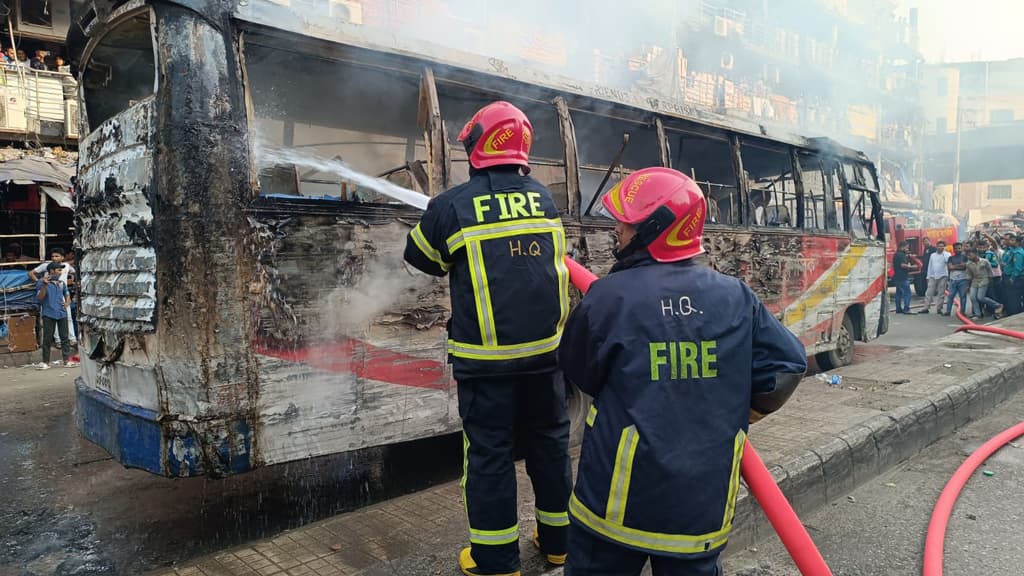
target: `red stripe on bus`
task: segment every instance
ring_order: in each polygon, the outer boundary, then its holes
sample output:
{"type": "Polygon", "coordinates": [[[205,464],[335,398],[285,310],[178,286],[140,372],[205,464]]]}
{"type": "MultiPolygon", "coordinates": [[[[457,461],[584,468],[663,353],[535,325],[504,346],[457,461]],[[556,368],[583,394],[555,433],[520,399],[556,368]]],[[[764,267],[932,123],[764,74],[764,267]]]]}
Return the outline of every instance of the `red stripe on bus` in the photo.
{"type": "Polygon", "coordinates": [[[442,390],[452,386],[452,382],[446,373],[444,365],[437,361],[403,354],[358,340],[348,339],[339,342],[306,347],[286,348],[271,347],[257,343],[254,347],[256,353],[283,360],[305,364],[327,372],[353,374],[361,378],[405,386],[442,390]]]}

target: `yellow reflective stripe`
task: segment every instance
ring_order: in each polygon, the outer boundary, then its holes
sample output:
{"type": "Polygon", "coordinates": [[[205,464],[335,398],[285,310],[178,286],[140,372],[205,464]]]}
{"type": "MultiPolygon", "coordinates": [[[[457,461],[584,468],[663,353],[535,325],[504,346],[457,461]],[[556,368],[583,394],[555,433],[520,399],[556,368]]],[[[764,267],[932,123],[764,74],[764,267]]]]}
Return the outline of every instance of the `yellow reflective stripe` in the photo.
{"type": "Polygon", "coordinates": [[[538,508],[535,508],[536,516],[538,522],[547,526],[558,527],[569,526],[569,521],[568,512],[558,512],[556,513],[544,511],[538,508]]]}
{"type": "Polygon", "coordinates": [[[468,452],[470,445],[468,437],[463,430],[463,449],[464,453],[463,466],[463,473],[459,484],[462,496],[462,498],[468,521],[469,516],[467,495],[466,491],[466,487],[468,476],[468,452]]]}
{"type": "Polygon", "coordinates": [[[554,264],[559,285],[560,316],[556,332],[560,334],[563,330],[565,324],[569,313],[569,274],[568,267],[565,262],[565,258],[566,250],[565,246],[566,242],[564,231],[560,226],[559,229],[553,233],[554,247],[554,264]]]}
{"type": "MultiPolygon", "coordinates": [[[[494,545],[499,545],[511,543],[518,540],[518,523],[510,528],[499,530],[482,530],[474,529],[470,524],[470,541],[477,544],[494,545]]],[[[463,430],[463,450],[464,454],[463,463],[463,473],[459,484],[461,490],[463,503],[467,516],[467,521],[469,521],[468,499],[466,487],[468,476],[468,453],[470,446],[470,442],[467,434],[463,430]]]]}
{"type": "Polygon", "coordinates": [[[573,493],[570,499],[569,508],[573,517],[592,530],[614,541],[648,551],[681,554],[692,554],[711,550],[721,547],[727,542],[730,526],[717,531],[701,535],[687,535],[659,533],[640,530],[613,523],[589,510],[573,493]]]}
{"type": "Polygon", "coordinates": [[[489,290],[484,261],[481,248],[478,243],[469,243],[466,247],[471,279],[474,291],[476,310],[481,337],[481,341],[484,346],[493,346],[497,344],[494,326],[493,310],[491,306],[489,290]]]}
{"type": "Polygon", "coordinates": [[[478,530],[470,527],[470,541],[475,544],[492,545],[500,545],[512,543],[517,541],[519,537],[518,532],[519,526],[516,524],[509,528],[498,530],[478,530]]]}
{"type": "Polygon", "coordinates": [[[598,412],[596,406],[591,402],[589,409],[588,415],[586,419],[586,424],[592,427],[596,418],[598,412]]]}
{"type": "Polygon", "coordinates": [[[820,281],[813,285],[795,302],[788,306],[783,315],[783,324],[788,327],[792,326],[800,322],[827,298],[835,294],[842,281],[846,279],[862,258],[866,250],[866,246],[850,246],[847,252],[843,254],[836,264],[820,281]]]}
{"type": "Polygon", "coordinates": [[[444,262],[439,251],[432,246],[427,240],[421,229],[421,225],[417,224],[410,233],[410,236],[417,247],[428,259],[436,263],[445,271],[450,270],[450,264],[444,262]]]}
{"type": "Polygon", "coordinates": [[[632,471],[633,460],[639,440],[639,435],[635,425],[631,425],[622,431],[617,450],[614,468],[611,479],[611,486],[606,511],[606,517],[609,521],[619,525],[623,525],[626,509],[626,504],[632,471]]]}
{"type": "Polygon", "coordinates": [[[449,237],[446,242],[450,253],[461,247],[468,240],[482,240],[522,233],[531,233],[551,232],[562,229],[561,221],[557,219],[530,218],[525,219],[483,224],[464,228],[449,237]]]}
{"type": "Polygon", "coordinates": [[[560,341],[561,333],[541,340],[517,344],[484,346],[448,340],[448,351],[451,355],[463,358],[483,360],[502,360],[523,358],[551,352],[557,349],[560,341]]]}
{"type": "Polygon", "coordinates": [[[740,485],[740,480],[741,464],[745,443],[746,435],[742,429],[738,431],[734,441],[733,459],[729,485],[728,498],[722,524],[723,527],[730,527],[734,515],[736,502],[740,485]]]}

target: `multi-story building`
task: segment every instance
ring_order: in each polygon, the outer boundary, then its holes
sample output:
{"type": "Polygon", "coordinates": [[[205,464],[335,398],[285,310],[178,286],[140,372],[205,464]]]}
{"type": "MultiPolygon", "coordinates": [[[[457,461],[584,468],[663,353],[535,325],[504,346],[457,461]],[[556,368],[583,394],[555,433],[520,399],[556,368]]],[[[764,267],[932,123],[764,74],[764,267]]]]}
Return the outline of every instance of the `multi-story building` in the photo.
{"type": "Polygon", "coordinates": [[[397,35],[419,39],[490,58],[494,67],[510,63],[568,78],[567,87],[575,81],[597,84],[608,90],[643,91],[653,99],[667,100],[691,110],[752,121],[765,127],[808,136],[828,136],[869,153],[879,166],[888,206],[917,207],[921,179],[919,139],[923,120],[918,103],[920,73],[924,63],[916,48],[916,12],[898,15],[895,0],[641,0],[620,11],[606,9],[607,3],[580,11],[579,4],[524,0],[513,3],[481,0],[324,0],[325,17],[332,17],[326,7],[344,4],[346,17],[351,23],[392,30],[397,35]]]}
{"type": "Polygon", "coordinates": [[[65,60],[65,41],[70,25],[70,0],[9,0],[5,3],[10,12],[0,22],[0,173],[21,174],[19,179],[0,181],[0,244],[4,250],[0,257],[7,256],[12,243],[23,255],[45,259],[48,244],[70,248],[72,228],[70,177],[74,174],[78,134],[77,83],[72,73],[71,63],[65,60]],[[59,182],[52,182],[56,177],[50,168],[60,171],[63,176],[59,182]]]}
{"type": "Polygon", "coordinates": [[[916,49],[916,11],[899,17],[893,0],[819,0],[813,3],[778,0],[700,0],[690,12],[687,25],[678,35],[680,50],[680,90],[685,101],[733,116],[743,116],[790,125],[804,135],[825,135],[867,152],[877,161],[882,177],[886,203],[916,209],[922,179],[918,149],[923,117],[917,100],[923,60],[916,49]]]}
{"type": "Polygon", "coordinates": [[[1024,207],[1024,129],[1024,58],[1003,61],[956,63],[929,66],[924,75],[921,98],[927,120],[926,177],[934,183],[933,204],[935,208],[965,219],[970,226],[1012,215],[1024,207]]]}
{"type": "Polygon", "coordinates": [[[74,146],[77,140],[78,113],[75,96],[77,85],[72,75],[70,62],[65,61],[64,44],[70,25],[70,0],[13,0],[5,3],[12,9],[8,18],[0,21],[2,54],[0,64],[0,143],[23,142],[46,145],[74,146]]]}

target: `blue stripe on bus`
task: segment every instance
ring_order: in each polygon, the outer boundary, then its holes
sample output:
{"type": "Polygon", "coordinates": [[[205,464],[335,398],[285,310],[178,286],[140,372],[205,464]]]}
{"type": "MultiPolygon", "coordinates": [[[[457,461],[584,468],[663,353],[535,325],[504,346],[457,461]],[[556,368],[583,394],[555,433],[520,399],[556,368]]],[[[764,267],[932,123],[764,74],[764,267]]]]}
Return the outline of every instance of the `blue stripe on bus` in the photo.
{"type": "Polygon", "coordinates": [[[173,477],[197,476],[206,474],[220,476],[245,472],[251,469],[251,442],[250,429],[246,421],[233,421],[226,426],[226,434],[208,434],[209,438],[216,438],[216,444],[212,447],[218,458],[215,470],[210,470],[202,456],[204,451],[195,433],[190,431],[184,434],[171,432],[170,422],[158,420],[159,414],[154,411],[123,403],[104,393],[86,386],[81,379],[76,379],[76,425],[82,435],[105,450],[118,462],[127,467],[142,469],[155,474],[173,477]],[[242,450],[232,450],[232,443],[243,443],[242,450]],[[163,440],[165,431],[168,435],[168,441],[163,440]]]}

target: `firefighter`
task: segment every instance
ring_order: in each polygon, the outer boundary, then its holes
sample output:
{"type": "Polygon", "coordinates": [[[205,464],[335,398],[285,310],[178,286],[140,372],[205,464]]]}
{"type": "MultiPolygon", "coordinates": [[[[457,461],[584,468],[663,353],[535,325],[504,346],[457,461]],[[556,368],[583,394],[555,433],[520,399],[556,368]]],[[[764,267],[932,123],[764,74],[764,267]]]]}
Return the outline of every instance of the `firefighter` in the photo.
{"type": "Polygon", "coordinates": [[[632,173],[603,197],[604,211],[616,220],[616,262],[610,274],[594,283],[568,320],[560,351],[560,365],[566,377],[594,398],[587,420],[576,484],[570,499],[569,555],[565,575],[638,575],[649,559],[655,574],[699,576],[721,574],[719,559],[730,532],[740,479],[740,463],[749,422],[778,409],[789,398],[806,369],[805,349],[798,339],[775,318],[743,282],[694,261],[704,251],[701,240],[707,207],[701,190],[688,176],[669,168],[649,168],[632,173]]]}
{"type": "Polygon", "coordinates": [[[469,156],[470,180],[433,198],[419,223],[408,236],[404,259],[427,274],[449,275],[452,313],[448,323],[448,355],[458,387],[459,409],[464,431],[464,475],[461,483],[468,517],[471,546],[460,551],[459,565],[464,575],[519,574],[518,513],[513,448],[519,438],[536,498],[534,543],[551,564],[565,564],[571,470],[568,454],[569,422],[565,382],[557,371],[557,351],[569,307],[564,231],[550,191],[529,175],[529,154],[533,133],[527,116],[511,104],[498,101],[479,110],[458,135],[469,156]]]}

